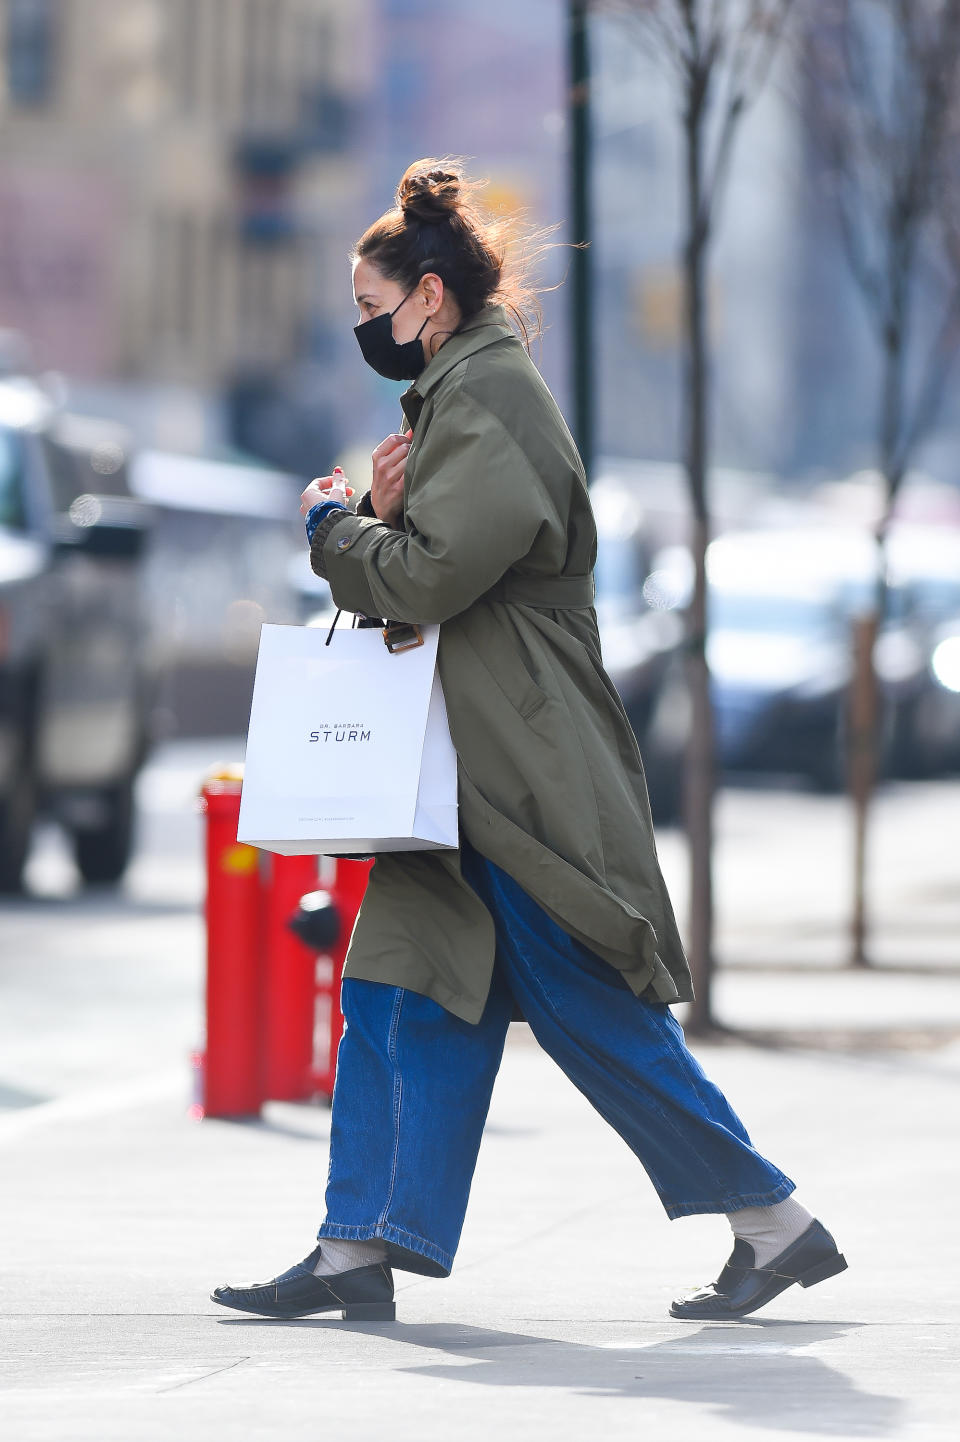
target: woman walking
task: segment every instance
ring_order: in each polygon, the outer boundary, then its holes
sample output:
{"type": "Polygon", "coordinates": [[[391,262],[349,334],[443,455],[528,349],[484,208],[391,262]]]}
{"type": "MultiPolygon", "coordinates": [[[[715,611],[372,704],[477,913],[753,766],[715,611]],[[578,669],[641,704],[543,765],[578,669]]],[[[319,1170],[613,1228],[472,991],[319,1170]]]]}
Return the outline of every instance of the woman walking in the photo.
{"type": "Polygon", "coordinates": [[[752,1312],[795,1282],[808,1287],[847,1266],[828,1231],[793,1197],[794,1182],[755,1150],[742,1123],[687,1049],[669,1005],[691,998],[689,973],[657,858],[642,763],[628,720],[603,666],[592,602],[596,533],[580,457],[552,397],[525,349],[531,297],[504,269],[504,226],[487,221],[475,205],[474,188],[451,162],[424,160],[407,169],[393,207],[363,234],[352,259],[358,342],[365,360],[383,377],[413,382],[401,400],[408,428],[374,451],[372,488],[352,510],[340,475],[315,480],[302,495],[314,571],[328,580],[337,607],[402,623],[440,623],[439,666],[459,769],[460,851],[383,854],[377,859],[351,942],[341,994],[345,1019],[333,1103],[326,1215],[310,1256],[268,1283],[216,1288],[212,1300],[240,1310],[285,1318],[337,1310],[347,1317],[393,1317],[392,1267],[442,1278],[452,1269],[485,1118],[510,1019],[518,1006],[540,1044],[638,1156],[670,1217],[723,1212],[734,1230],[734,1250],[715,1282],[672,1303],[676,1318],[732,1318],[752,1312]]]}

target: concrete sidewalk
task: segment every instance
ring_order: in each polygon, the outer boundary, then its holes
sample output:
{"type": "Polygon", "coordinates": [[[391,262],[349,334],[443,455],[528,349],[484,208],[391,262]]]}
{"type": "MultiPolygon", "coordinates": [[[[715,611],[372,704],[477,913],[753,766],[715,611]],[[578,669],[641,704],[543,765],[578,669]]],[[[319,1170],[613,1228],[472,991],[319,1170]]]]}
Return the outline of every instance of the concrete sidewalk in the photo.
{"type": "Polygon", "coordinates": [[[834,1229],[851,1270],[807,1292],[795,1287],[751,1321],[709,1325],[672,1322],[666,1312],[675,1291],[715,1275],[730,1246],[727,1225],[715,1216],[668,1223],[636,1161],[536,1047],[525,1028],[515,1027],[496,1091],[457,1267],[448,1282],[398,1274],[398,1323],[348,1326],[328,1319],[275,1323],[225,1312],[206,1300],[215,1283],[271,1276],[308,1252],[321,1211],[329,1115],[324,1109],[273,1104],[260,1124],[187,1121],[185,1081],[160,1075],[111,1101],[108,1093],[18,1116],[0,1136],[2,1232],[7,1241],[0,1342],[0,1427],[11,1442],[125,1442],[286,1439],[581,1439],[954,1438],[960,1392],[957,1373],[956,1097],[960,1074],[955,1055],[780,1052],[736,1044],[698,1049],[706,1066],[744,1115],[757,1143],[801,1183],[799,1194],[834,1229]]]}
{"type": "MultiPolygon", "coordinates": [[[[398,1323],[377,1328],[323,1320],[277,1323],[228,1313],[207,1301],[216,1282],[268,1278],[310,1250],[322,1207],[329,1113],[319,1108],[270,1105],[261,1124],[190,1123],[187,1052],[201,1037],[200,831],[189,806],[212,754],[175,746],[143,776],[141,848],[122,896],[73,895],[57,849],[37,853],[41,898],[4,907],[0,1023],[0,1213],[5,1243],[0,1302],[0,1435],[12,1442],[220,1442],[468,1439],[644,1439],[945,1439],[957,1436],[957,1099],[960,1086],[960,904],[955,837],[960,781],[888,789],[878,806],[871,873],[877,970],[842,971],[849,878],[849,820],[842,798],[747,790],[725,793],[719,805],[717,1016],[738,1030],[696,1052],[742,1114],[759,1146],[798,1180],[800,1197],[835,1231],[851,1270],[807,1292],[794,1287],[753,1319],[718,1326],[671,1322],[666,1311],[676,1291],[715,1276],[731,1244],[719,1217],[667,1222],[639,1165],[531,1041],[526,1027],[514,1027],[497,1088],[456,1270],[445,1283],[398,1274],[398,1323]]],[[[668,831],[658,841],[678,915],[685,915],[686,858],[681,837],[668,831]]]]}

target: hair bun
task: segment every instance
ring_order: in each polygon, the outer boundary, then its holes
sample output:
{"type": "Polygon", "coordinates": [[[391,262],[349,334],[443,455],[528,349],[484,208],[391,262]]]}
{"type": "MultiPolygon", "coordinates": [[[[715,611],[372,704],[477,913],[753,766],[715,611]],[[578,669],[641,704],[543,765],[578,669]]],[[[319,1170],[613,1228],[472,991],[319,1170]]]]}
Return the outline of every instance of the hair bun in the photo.
{"type": "Polygon", "coordinates": [[[410,166],[402,178],[397,193],[397,205],[405,216],[429,223],[445,220],[459,208],[462,182],[460,173],[442,168],[432,161],[419,161],[410,166]]]}

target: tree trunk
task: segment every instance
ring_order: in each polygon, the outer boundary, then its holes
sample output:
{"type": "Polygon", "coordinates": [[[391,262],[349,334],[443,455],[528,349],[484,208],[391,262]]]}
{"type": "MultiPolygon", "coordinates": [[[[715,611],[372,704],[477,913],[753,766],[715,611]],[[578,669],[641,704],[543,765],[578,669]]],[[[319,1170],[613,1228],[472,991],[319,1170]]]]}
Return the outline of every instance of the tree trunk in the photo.
{"type": "MultiPolygon", "coordinates": [[[[881,765],[883,699],[876,673],[875,650],[886,612],[886,535],[892,509],[904,472],[899,460],[903,404],[903,370],[905,337],[899,319],[889,322],[885,335],[883,395],[879,427],[880,464],[886,490],[884,515],[876,530],[876,580],[871,611],[855,622],[853,633],[853,663],[848,715],[848,787],[852,802],[854,839],[853,898],[850,939],[850,966],[869,967],[870,920],[867,875],[868,841],[872,804],[881,765]]],[[[897,308],[903,310],[898,297],[897,308]]]]}
{"type": "Polygon", "coordinates": [[[693,96],[685,119],[686,157],[687,244],[685,250],[686,403],[686,461],[693,512],[691,546],[695,570],[694,592],[688,615],[688,646],[687,669],[692,719],[686,771],[685,815],[690,859],[689,957],[696,996],[688,1017],[688,1028],[696,1034],[712,1026],[713,918],[713,886],[712,867],[714,775],[714,728],[706,652],[707,624],[706,550],[710,537],[707,483],[709,388],[706,298],[706,260],[709,234],[703,213],[703,101],[693,96]]]}
{"type": "Polygon", "coordinates": [[[854,662],[849,709],[848,744],[848,783],[853,805],[854,837],[854,887],[850,965],[869,966],[867,943],[869,927],[866,883],[869,806],[876,779],[876,755],[875,732],[877,716],[877,684],[873,656],[878,627],[878,614],[874,611],[855,620],[853,628],[853,648],[854,662]]]}
{"type": "Polygon", "coordinates": [[[713,884],[712,863],[715,774],[713,715],[705,647],[707,625],[705,555],[709,537],[707,521],[695,517],[693,525],[693,546],[696,571],[695,590],[689,616],[690,636],[688,668],[692,721],[686,773],[686,820],[690,860],[689,957],[696,996],[688,1016],[688,1026],[692,1033],[703,1032],[714,1024],[712,1005],[713,949],[713,884]]]}

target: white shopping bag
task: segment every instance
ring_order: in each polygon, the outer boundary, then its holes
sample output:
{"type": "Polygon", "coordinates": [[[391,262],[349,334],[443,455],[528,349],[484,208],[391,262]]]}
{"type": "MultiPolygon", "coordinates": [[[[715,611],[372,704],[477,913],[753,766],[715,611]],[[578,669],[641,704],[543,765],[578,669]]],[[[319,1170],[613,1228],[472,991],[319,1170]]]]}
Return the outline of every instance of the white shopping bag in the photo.
{"type": "Polygon", "coordinates": [[[358,853],[458,848],[457,767],[436,665],[439,626],[422,626],[423,645],[390,654],[380,629],[336,629],[328,646],[323,629],[268,624],[262,627],[248,735],[237,840],[284,855],[358,853]]]}

